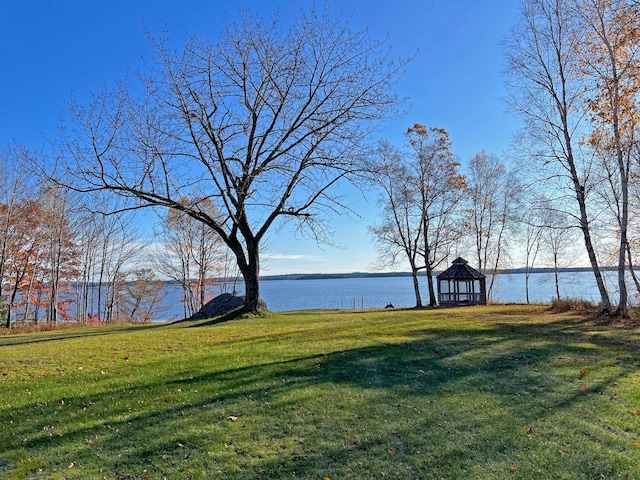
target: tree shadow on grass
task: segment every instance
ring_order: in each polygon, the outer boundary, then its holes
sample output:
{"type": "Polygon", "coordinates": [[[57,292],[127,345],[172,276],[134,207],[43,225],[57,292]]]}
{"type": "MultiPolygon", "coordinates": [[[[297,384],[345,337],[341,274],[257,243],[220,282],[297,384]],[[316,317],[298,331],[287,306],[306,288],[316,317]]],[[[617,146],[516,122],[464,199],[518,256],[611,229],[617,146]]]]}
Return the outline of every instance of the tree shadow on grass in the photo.
{"type": "MultiPolygon", "coordinates": [[[[560,411],[573,408],[635,371],[634,365],[621,366],[615,376],[606,376],[590,386],[591,393],[581,392],[575,383],[556,384],[543,373],[549,357],[584,357],[593,353],[593,344],[612,340],[592,337],[571,320],[539,326],[506,324],[479,329],[431,328],[413,332],[409,341],[307,355],[290,352],[286,358],[220,370],[195,367],[165,375],[149,375],[136,384],[96,384],[94,392],[16,407],[4,406],[0,411],[3,425],[10,425],[1,438],[10,458],[21,459],[21,450],[44,466],[46,477],[56,465],[60,472],[75,463],[73,474],[91,476],[98,472],[83,470],[87,465],[100,465],[107,477],[133,478],[169,476],[206,471],[232,478],[280,478],[295,475],[304,478],[363,478],[385,471],[395,478],[435,477],[445,475],[470,475],[474,467],[509,461],[528,443],[521,426],[560,411]]],[[[164,363],[147,366],[150,372],[163,370],[164,363]]],[[[606,347],[617,348],[616,343],[604,343],[606,347]]],[[[604,469],[596,473],[612,474],[604,469]]]]}
{"type": "Polygon", "coordinates": [[[592,344],[615,351],[621,350],[630,353],[637,354],[640,346],[640,327],[631,328],[625,327],[618,328],[603,324],[597,319],[577,315],[568,318],[564,317],[554,321],[551,315],[551,321],[539,324],[524,322],[497,323],[496,328],[502,329],[507,332],[523,336],[530,336],[562,344],[571,343],[577,343],[592,344]]]}
{"type": "Polygon", "coordinates": [[[188,328],[205,327],[236,320],[251,319],[260,317],[265,318],[269,317],[270,313],[268,310],[262,309],[256,313],[243,308],[239,308],[220,316],[203,319],[190,319],[190,318],[174,321],[171,325],[188,328]]]}
{"type": "Polygon", "coordinates": [[[67,330],[56,330],[45,332],[0,336],[0,348],[4,346],[43,343],[64,340],[82,338],[88,338],[119,333],[138,332],[145,330],[154,330],[168,326],[170,324],[158,323],[146,324],[119,326],[80,327],[67,330]]]}

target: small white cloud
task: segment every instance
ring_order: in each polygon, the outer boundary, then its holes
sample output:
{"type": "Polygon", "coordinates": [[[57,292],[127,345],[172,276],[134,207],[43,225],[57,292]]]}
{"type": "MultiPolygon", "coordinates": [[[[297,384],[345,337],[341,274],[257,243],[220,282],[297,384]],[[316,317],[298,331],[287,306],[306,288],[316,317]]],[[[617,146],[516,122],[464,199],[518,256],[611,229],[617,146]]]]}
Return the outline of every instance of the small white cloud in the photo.
{"type": "Polygon", "coordinates": [[[270,254],[268,253],[263,255],[263,258],[271,260],[301,260],[318,262],[323,259],[319,256],[308,255],[300,254],[276,254],[278,253],[270,254]]]}

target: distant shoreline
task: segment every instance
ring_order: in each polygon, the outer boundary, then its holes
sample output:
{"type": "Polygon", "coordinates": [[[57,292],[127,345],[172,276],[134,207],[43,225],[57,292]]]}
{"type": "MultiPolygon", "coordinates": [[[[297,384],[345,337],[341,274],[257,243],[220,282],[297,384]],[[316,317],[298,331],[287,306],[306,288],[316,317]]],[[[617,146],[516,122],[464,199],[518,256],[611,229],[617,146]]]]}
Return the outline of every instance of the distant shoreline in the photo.
{"type": "MultiPolygon", "coordinates": [[[[352,272],[350,273],[332,273],[324,274],[320,273],[304,274],[292,274],[270,275],[260,276],[260,280],[270,281],[275,280],[305,280],[328,279],[364,278],[387,277],[410,277],[412,272],[352,272]]],[[[558,268],[559,273],[572,273],[587,272],[591,271],[591,267],[568,267],[568,268],[558,268]]],[[[524,266],[519,268],[507,269],[499,270],[498,274],[523,274],[527,272],[524,266]]],[[[554,267],[544,267],[540,268],[532,268],[529,273],[554,273],[554,267]]],[[[601,268],[602,271],[615,271],[618,267],[611,266],[601,268]]],[[[419,276],[424,276],[424,272],[420,271],[419,276]]],[[[433,275],[437,275],[440,271],[436,271],[433,275]]]]}

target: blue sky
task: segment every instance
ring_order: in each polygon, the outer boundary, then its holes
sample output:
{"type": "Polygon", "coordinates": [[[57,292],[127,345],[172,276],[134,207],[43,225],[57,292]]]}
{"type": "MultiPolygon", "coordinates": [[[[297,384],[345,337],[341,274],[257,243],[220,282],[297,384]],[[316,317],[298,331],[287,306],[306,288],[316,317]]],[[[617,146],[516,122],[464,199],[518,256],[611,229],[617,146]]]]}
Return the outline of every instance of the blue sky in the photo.
{"type": "MultiPolygon", "coordinates": [[[[179,47],[187,34],[207,35],[215,39],[226,16],[233,19],[244,5],[266,17],[278,14],[283,24],[313,3],[296,0],[248,0],[244,1],[166,0],[93,1],[65,0],[0,1],[0,146],[15,140],[36,150],[56,136],[59,119],[65,110],[65,103],[71,96],[83,103],[102,87],[143,66],[152,53],[145,31],[158,36],[166,28],[173,43],[179,47]]],[[[500,44],[517,20],[520,3],[516,0],[398,0],[391,2],[356,0],[329,0],[327,4],[332,15],[351,16],[353,29],[368,28],[372,37],[379,39],[387,37],[393,55],[399,57],[415,56],[398,85],[398,95],[408,98],[408,114],[388,123],[379,136],[395,142],[401,141],[403,131],[416,122],[444,128],[450,132],[454,152],[464,164],[474,153],[483,149],[501,156],[508,151],[512,135],[519,126],[518,120],[510,115],[504,102],[504,57],[500,44]]],[[[361,217],[358,221],[345,217],[335,219],[335,241],[341,248],[330,246],[318,247],[315,242],[298,239],[285,231],[269,238],[262,274],[369,271],[377,256],[366,228],[376,220],[375,196],[353,194],[353,207],[361,217]]]]}

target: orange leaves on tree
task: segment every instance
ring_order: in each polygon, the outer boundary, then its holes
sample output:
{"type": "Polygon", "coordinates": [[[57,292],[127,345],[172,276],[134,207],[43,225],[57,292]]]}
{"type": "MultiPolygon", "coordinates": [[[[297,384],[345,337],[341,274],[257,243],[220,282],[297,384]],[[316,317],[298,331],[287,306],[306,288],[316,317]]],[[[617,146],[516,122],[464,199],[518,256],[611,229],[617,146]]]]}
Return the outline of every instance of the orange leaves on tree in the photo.
{"type": "Polygon", "coordinates": [[[12,313],[19,309],[21,317],[31,320],[39,318],[38,311],[46,310],[47,321],[57,322],[57,314],[61,312],[63,319],[71,319],[65,302],[60,300],[60,294],[65,284],[77,277],[77,246],[67,218],[46,195],[34,200],[24,200],[10,204],[0,204],[0,214],[4,219],[3,230],[0,234],[0,248],[3,252],[0,262],[5,303],[8,309],[7,324],[12,321],[12,313]]]}

